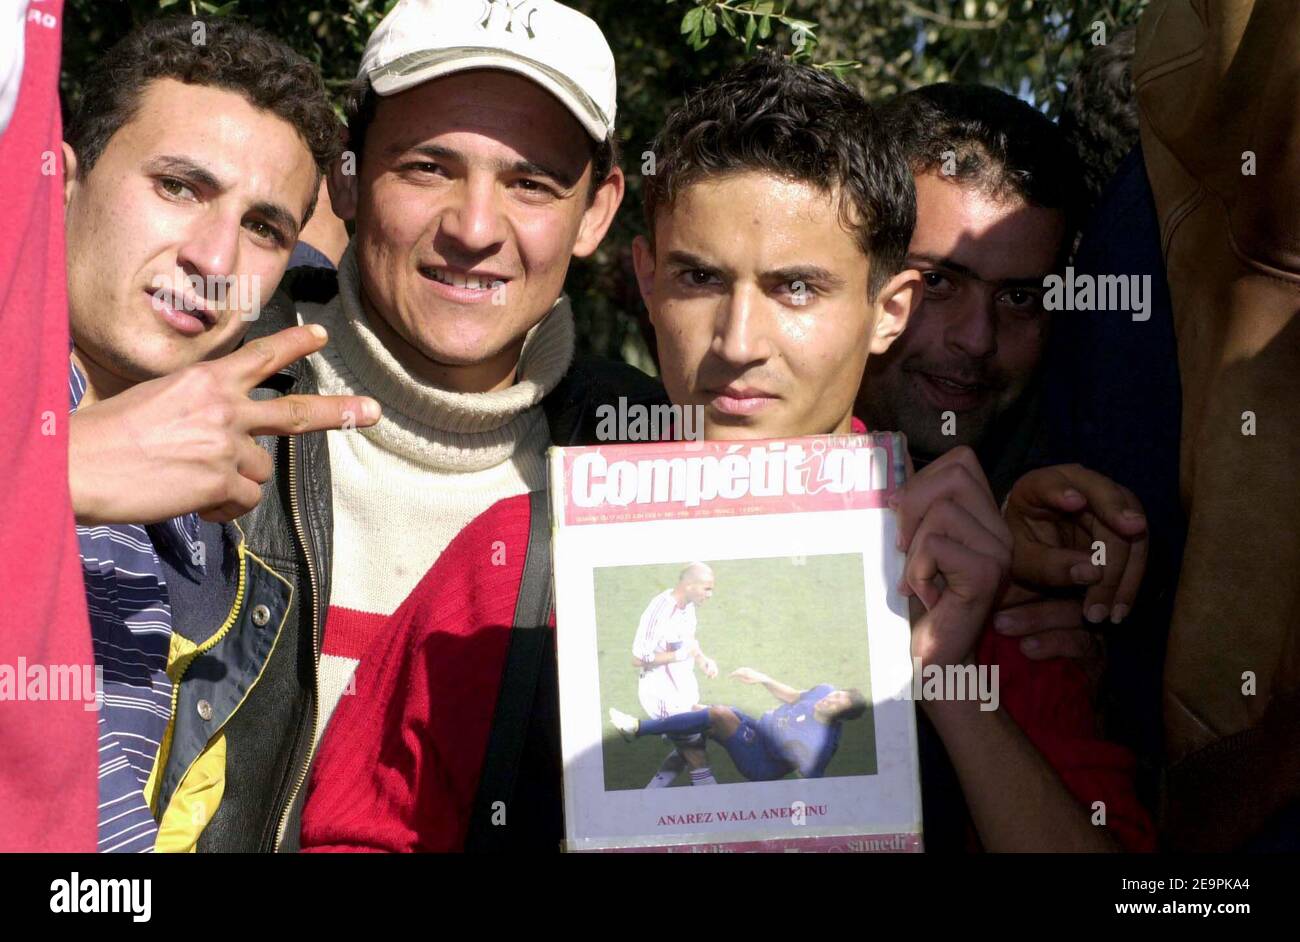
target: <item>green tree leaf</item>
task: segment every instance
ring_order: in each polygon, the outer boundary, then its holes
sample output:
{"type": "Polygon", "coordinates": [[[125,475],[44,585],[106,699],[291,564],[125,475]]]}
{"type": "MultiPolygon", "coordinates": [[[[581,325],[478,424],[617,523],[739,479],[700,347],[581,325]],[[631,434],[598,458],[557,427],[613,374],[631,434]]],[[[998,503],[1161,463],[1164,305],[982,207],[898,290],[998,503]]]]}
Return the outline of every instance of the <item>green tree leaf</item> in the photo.
{"type": "Polygon", "coordinates": [[[735,15],[732,11],[725,7],[720,7],[718,11],[721,19],[721,24],[726,32],[734,38],[737,37],[737,31],[735,23],[735,15]]]}
{"type": "Polygon", "coordinates": [[[680,32],[684,35],[692,34],[698,31],[704,12],[704,8],[700,7],[695,7],[688,11],[683,17],[681,23],[680,32]]]}

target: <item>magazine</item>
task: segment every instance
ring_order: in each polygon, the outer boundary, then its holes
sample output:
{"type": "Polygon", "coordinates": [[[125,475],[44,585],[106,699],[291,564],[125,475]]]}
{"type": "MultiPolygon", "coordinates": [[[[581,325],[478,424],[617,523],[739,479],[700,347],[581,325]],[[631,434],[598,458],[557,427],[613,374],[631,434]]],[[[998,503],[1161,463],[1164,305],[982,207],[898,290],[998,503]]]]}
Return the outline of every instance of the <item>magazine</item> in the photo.
{"type": "Polygon", "coordinates": [[[921,809],[907,600],[896,590],[905,559],[896,546],[896,516],[885,503],[904,478],[905,443],[896,433],[738,442],[716,441],[558,448],[549,451],[567,850],[574,851],[920,851],[921,809]]]}

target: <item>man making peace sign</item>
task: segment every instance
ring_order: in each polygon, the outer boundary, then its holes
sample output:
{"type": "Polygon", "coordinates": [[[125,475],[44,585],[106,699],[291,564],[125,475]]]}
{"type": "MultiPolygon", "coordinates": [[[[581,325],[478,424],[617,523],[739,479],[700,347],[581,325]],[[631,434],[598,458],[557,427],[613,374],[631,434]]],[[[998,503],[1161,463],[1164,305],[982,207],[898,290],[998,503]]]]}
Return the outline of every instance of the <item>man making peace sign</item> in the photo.
{"type": "Polygon", "coordinates": [[[292,590],[301,552],[310,567],[310,545],[251,544],[234,520],[257,505],[279,459],[293,464],[302,432],[374,424],[379,405],[363,397],[275,396],[278,372],[325,345],[323,328],[293,327],[235,350],[283,273],[301,228],[312,215],[323,169],[337,151],[338,126],[314,68],[279,41],[231,20],[203,23],[186,18],[150,22],[129,35],[102,60],[69,127],[64,150],[71,355],[70,485],[89,611],[95,664],[99,672],[99,851],[190,850],[204,833],[213,846],[234,846],[235,832],[261,847],[272,847],[296,777],[304,774],[312,711],[312,620],[323,601],[292,590]],[[240,828],[208,827],[220,806],[240,828]],[[286,436],[278,441],[275,458],[254,437],[286,436]],[[205,26],[204,43],[194,43],[196,25],[205,26]]]}

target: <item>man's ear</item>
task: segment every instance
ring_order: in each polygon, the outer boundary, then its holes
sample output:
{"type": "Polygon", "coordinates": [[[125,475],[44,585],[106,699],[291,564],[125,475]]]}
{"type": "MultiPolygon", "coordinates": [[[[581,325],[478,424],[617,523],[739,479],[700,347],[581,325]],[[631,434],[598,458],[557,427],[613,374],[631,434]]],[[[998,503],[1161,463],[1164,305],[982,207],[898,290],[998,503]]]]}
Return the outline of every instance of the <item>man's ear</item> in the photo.
{"type": "Polygon", "coordinates": [[[584,213],[572,254],[577,257],[588,257],[594,252],[607,232],[623,199],[625,188],[625,178],[621,168],[615,166],[605,180],[598,186],[589,206],[584,213]]]}
{"type": "Polygon", "coordinates": [[[656,264],[654,250],[645,236],[637,235],[632,243],[634,268],[640,293],[648,311],[653,315],[653,290],[656,268],[656,264]]]}
{"type": "Polygon", "coordinates": [[[923,281],[920,272],[914,269],[905,269],[890,279],[878,294],[876,306],[876,319],[869,342],[869,355],[879,355],[885,353],[892,344],[905,330],[911,316],[919,305],[923,295],[923,281]]]}
{"type": "Polygon", "coordinates": [[[327,186],[333,213],[344,221],[354,221],[358,200],[358,157],[352,150],[346,150],[331,163],[327,177],[327,186]]]}
{"type": "Polygon", "coordinates": [[[78,166],[76,154],[70,144],[65,141],[61,143],[64,162],[64,190],[65,212],[72,199],[77,183],[76,179],[78,166]]]}

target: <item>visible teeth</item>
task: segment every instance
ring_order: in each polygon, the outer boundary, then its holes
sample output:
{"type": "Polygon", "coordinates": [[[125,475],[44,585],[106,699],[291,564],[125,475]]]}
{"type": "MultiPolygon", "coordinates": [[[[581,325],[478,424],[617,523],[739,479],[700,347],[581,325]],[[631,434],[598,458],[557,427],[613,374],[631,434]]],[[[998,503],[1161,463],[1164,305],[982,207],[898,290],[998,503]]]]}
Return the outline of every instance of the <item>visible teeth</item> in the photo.
{"type": "Polygon", "coordinates": [[[438,268],[433,268],[432,275],[434,280],[454,287],[481,290],[494,287],[493,283],[474,275],[468,276],[438,268]]]}

